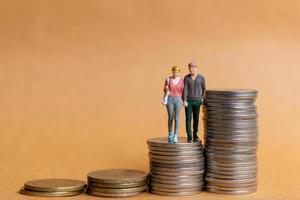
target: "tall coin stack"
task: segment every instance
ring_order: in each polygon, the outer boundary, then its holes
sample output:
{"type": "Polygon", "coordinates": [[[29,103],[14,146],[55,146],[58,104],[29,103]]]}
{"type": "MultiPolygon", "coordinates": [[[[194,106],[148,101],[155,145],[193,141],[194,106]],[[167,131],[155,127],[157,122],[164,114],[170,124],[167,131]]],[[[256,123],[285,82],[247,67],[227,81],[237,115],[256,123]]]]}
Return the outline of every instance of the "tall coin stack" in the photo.
{"type": "Polygon", "coordinates": [[[257,112],[254,103],[257,96],[257,91],[253,90],[208,90],[203,109],[204,114],[205,142],[206,174],[205,172],[206,191],[224,194],[248,194],[256,191],[257,185],[257,158],[256,153],[258,141],[257,112]]]}
{"type": "Polygon", "coordinates": [[[147,183],[148,175],[144,172],[138,170],[126,169],[104,169],[106,170],[101,170],[90,172],[87,176],[88,180],[88,184],[87,193],[95,196],[110,197],[127,197],[137,195],[147,190],[147,183]]]}
{"type": "Polygon", "coordinates": [[[149,191],[154,194],[172,196],[179,196],[192,195],[197,194],[201,192],[204,184],[203,179],[204,168],[204,164],[203,147],[201,142],[187,143],[187,138],[179,138],[178,143],[174,144],[168,144],[168,138],[153,138],[148,140],[147,142],[149,149],[150,168],[149,179],[149,191]]]}

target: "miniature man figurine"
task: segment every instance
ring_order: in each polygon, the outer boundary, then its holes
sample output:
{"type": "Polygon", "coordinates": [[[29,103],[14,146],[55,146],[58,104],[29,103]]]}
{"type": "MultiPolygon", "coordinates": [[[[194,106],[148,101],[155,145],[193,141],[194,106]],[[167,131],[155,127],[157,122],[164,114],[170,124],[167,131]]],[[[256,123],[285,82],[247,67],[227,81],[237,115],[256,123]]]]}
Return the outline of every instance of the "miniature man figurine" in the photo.
{"type": "Polygon", "coordinates": [[[162,103],[164,105],[166,105],[168,114],[168,142],[171,143],[177,143],[178,141],[178,133],[180,125],[180,115],[182,104],[183,90],[184,84],[183,79],[179,77],[180,69],[178,66],[173,66],[172,69],[172,76],[166,78],[164,85],[164,97],[162,103]],[[172,130],[173,118],[175,122],[174,134],[173,136],[172,130]]]}
{"type": "Polygon", "coordinates": [[[204,76],[200,75],[202,74],[197,73],[197,65],[194,63],[190,63],[189,62],[188,67],[190,73],[184,77],[184,89],[183,98],[185,109],[186,120],[186,124],[187,142],[191,143],[192,139],[195,142],[199,140],[197,133],[198,133],[199,118],[199,114],[200,108],[204,98],[205,98],[206,89],[204,76]],[[191,122],[193,116],[193,139],[192,137],[191,122]]]}

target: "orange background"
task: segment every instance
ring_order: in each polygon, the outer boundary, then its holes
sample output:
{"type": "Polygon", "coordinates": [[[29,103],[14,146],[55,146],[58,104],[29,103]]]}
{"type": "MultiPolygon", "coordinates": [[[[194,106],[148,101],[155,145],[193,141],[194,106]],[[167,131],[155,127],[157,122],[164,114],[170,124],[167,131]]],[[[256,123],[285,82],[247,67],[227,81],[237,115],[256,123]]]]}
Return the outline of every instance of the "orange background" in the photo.
{"type": "MultiPolygon", "coordinates": [[[[182,67],[181,77],[187,73],[187,63],[192,60],[198,63],[200,72],[206,76],[207,89],[220,88],[253,88],[259,91],[257,102],[259,117],[260,136],[259,141],[259,184],[257,193],[244,196],[227,196],[204,193],[186,199],[300,199],[299,115],[300,111],[299,95],[300,37],[300,2],[296,0],[275,1],[271,0],[212,0],[208,1],[192,0],[179,1],[173,0],[75,0],[0,0],[0,171],[0,199],[33,199],[16,193],[25,181],[36,178],[63,177],[86,179],[86,174],[90,171],[103,168],[132,168],[148,171],[147,143],[147,138],[167,135],[167,111],[161,104],[163,80],[170,74],[172,65],[176,64],[182,67]]],[[[156,199],[161,197],[144,193],[134,199],[156,199]]],[[[184,111],[182,109],[180,136],[185,136],[184,111]]],[[[91,199],[96,197],[81,195],[71,199],[91,199]]]]}

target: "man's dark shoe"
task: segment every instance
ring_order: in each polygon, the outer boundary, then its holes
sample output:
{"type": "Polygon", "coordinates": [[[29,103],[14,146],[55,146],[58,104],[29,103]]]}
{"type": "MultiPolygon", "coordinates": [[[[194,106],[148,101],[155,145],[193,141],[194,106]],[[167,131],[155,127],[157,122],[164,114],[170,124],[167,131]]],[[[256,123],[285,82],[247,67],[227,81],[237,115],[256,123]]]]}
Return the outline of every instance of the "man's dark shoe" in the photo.
{"type": "Polygon", "coordinates": [[[199,138],[195,138],[194,137],[193,142],[198,142],[199,140],[199,138]]]}
{"type": "Polygon", "coordinates": [[[187,142],[190,143],[193,141],[189,139],[188,138],[187,142]]]}

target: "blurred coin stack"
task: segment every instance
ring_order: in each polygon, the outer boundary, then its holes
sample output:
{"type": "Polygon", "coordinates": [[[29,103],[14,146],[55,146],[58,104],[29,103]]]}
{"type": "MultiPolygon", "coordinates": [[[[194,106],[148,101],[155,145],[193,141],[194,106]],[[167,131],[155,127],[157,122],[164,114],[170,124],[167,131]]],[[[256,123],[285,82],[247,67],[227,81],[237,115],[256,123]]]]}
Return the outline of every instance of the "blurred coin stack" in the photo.
{"type": "Polygon", "coordinates": [[[172,196],[179,196],[192,195],[197,194],[201,192],[204,184],[203,179],[204,168],[204,164],[203,147],[201,141],[192,143],[187,143],[187,138],[180,138],[176,144],[168,144],[168,137],[162,138],[153,138],[148,140],[147,142],[149,149],[150,168],[149,177],[149,191],[154,194],[172,196]]]}
{"type": "Polygon", "coordinates": [[[82,181],[78,180],[68,179],[36,179],[38,180],[33,180],[26,182],[20,191],[21,194],[29,195],[31,196],[52,197],[58,197],[73,196],[78,195],[82,193],[86,187],[86,183],[82,181]]]}
{"type": "Polygon", "coordinates": [[[108,197],[126,197],[138,195],[147,190],[147,185],[148,175],[144,172],[136,170],[128,169],[106,169],[104,170],[100,170],[91,172],[87,174],[88,184],[87,193],[91,195],[97,196],[108,197]]]}
{"type": "Polygon", "coordinates": [[[254,103],[257,96],[257,91],[253,90],[208,90],[203,109],[204,114],[205,142],[206,174],[205,172],[206,191],[224,194],[248,194],[256,191],[257,185],[257,158],[256,153],[258,141],[257,112],[254,103]]]}

